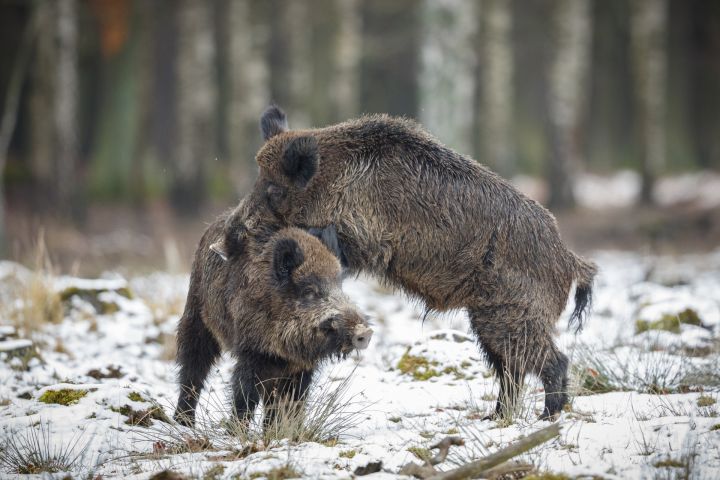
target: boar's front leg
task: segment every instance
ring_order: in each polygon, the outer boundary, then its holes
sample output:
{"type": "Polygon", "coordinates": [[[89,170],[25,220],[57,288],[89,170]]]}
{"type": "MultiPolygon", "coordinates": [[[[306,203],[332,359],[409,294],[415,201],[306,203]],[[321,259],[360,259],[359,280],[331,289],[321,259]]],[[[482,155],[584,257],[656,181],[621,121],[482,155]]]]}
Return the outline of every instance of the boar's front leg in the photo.
{"type": "Polygon", "coordinates": [[[190,304],[186,309],[179,323],[177,338],[177,362],[180,368],[178,377],[180,390],[177,407],[174,416],[175,420],[186,426],[193,426],[195,421],[195,411],[198,403],[198,399],[206,378],[213,364],[220,354],[220,347],[210,331],[206,327],[195,305],[190,304]]]}
{"type": "Polygon", "coordinates": [[[261,392],[264,404],[264,417],[263,424],[265,431],[282,428],[283,422],[292,421],[303,414],[305,400],[314,372],[310,370],[300,372],[279,377],[271,378],[262,383],[261,392]]]}
{"type": "Polygon", "coordinates": [[[245,355],[237,355],[237,359],[232,376],[233,405],[234,413],[241,422],[248,422],[252,417],[259,402],[260,398],[257,386],[258,380],[255,362],[251,356],[245,355]]]}

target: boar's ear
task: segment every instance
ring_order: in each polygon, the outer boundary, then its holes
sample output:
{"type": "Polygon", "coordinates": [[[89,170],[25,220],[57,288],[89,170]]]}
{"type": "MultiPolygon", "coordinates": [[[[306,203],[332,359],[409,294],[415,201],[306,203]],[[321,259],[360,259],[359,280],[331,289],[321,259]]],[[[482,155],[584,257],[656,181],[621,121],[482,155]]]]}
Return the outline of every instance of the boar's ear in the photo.
{"type": "Polygon", "coordinates": [[[261,117],[260,124],[262,134],[265,141],[280,133],[284,132],[288,130],[288,124],[286,115],[280,108],[275,105],[270,105],[263,113],[261,117]]]}
{"type": "Polygon", "coordinates": [[[299,245],[294,239],[285,238],[278,241],[274,248],[273,257],[273,277],[282,285],[289,283],[292,274],[295,269],[303,263],[304,259],[304,255],[299,245]]]}
{"type": "Polygon", "coordinates": [[[333,224],[331,224],[324,228],[313,227],[308,230],[308,233],[320,239],[325,246],[337,257],[340,262],[344,271],[348,266],[347,258],[344,252],[342,246],[338,237],[337,232],[333,224]]]}
{"type": "Polygon", "coordinates": [[[227,251],[224,240],[218,240],[218,241],[210,245],[209,249],[219,255],[223,261],[227,261],[228,257],[227,251]]]}
{"type": "Polygon", "coordinates": [[[282,163],[283,172],[290,178],[297,187],[304,188],[317,171],[318,163],[318,149],[317,140],[311,136],[297,137],[287,145],[283,154],[282,163]]]}

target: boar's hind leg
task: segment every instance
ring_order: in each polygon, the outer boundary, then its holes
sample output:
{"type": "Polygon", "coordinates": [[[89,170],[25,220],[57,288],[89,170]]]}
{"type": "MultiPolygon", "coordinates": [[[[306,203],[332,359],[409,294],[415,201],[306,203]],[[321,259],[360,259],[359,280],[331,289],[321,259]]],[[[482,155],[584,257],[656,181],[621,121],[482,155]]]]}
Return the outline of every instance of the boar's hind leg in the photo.
{"type": "Polygon", "coordinates": [[[518,341],[515,334],[505,319],[512,315],[514,310],[506,307],[485,307],[481,309],[471,309],[469,313],[471,318],[471,327],[478,339],[488,362],[495,372],[499,385],[499,393],[494,412],[485,419],[511,418],[516,406],[519,391],[524,379],[526,370],[518,348],[518,341]]]}
{"type": "Polygon", "coordinates": [[[273,378],[263,382],[261,390],[264,406],[264,429],[281,429],[283,422],[291,421],[298,418],[303,412],[306,395],[313,376],[313,371],[309,370],[277,378],[273,378]]]}
{"type": "Polygon", "coordinates": [[[562,409],[568,400],[567,389],[568,378],[567,380],[568,358],[552,344],[545,359],[541,363],[539,375],[544,387],[545,393],[545,403],[544,410],[539,419],[549,420],[554,418],[562,409]]]}
{"type": "Polygon", "coordinates": [[[180,368],[179,373],[180,394],[174,418],[180,423],[187,426],[193,426],[195,418],[195,411],[200,393],[210,369],[220,353],[219,345],[211,333],[204,324],[200,316],[186,311],[179,323],[177,338],[177,362],[180,368]]]}

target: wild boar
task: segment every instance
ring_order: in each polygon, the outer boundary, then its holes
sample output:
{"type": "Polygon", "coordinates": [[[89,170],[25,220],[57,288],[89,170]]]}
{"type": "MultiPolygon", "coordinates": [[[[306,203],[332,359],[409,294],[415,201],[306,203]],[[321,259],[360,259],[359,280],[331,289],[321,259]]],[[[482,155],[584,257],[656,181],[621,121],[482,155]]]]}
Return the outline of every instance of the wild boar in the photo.
{"type": "Polygon", "coordinates": [[[567,359],[554,342],[555,326],[567,302],[572,284],[576,282],[575,307],[569,321],[579,329],[589,308],[596,266],[570,251],[562,242],[554,215],[481,164],[446,147],[411,120],[375,114],[324,128],[289,131],[285,114],[273,105],[262,115],[261,126],[265,142],[256,157],[260,172],[248,201],[253,221],[308,228],[334,224],[340,249],[350,273],[363,271],[422,300],[428,310],[466,309],[471,320],[471,327],[499,378],[500,392],[494,415],[503,415],[515,401],[519,387],[528,372],[539,376],[545,388],[545,406],[540,418],[555,417],[567,401],[567,359]]]}
{"type": "MultiPolygon", "coordinates": [[[[341,267],[338,258],[316,237],[296,228],[248,230],[237,216],[230,219],[234,228],[233,240],[224,239],[229,213],[209,226],[202,238],[195,254],[186,306],[179,323],[177,338],[180,392],[175,417],[182,424],[193,425],[199,395],[211,367],[223,351],[230,351],[236,361],[232,377],[233,402],[235,413],[243,420],[250,419],[262,398],[265,409],[265,425],[272,423],[278,402],[302,402],[318,365],[331,358],[347,356],[353,350],[366,348],[373,333],[364,316],[341,291],[341,267]]],[[[332,241],[334,229],[317,229],[318,236],[332,241]]]]}

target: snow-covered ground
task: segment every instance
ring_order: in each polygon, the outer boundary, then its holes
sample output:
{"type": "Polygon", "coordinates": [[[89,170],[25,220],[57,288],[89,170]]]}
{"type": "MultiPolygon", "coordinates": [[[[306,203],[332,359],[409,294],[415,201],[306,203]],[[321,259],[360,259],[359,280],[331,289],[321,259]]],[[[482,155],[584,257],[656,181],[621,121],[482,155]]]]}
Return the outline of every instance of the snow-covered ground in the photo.
{"type": "MultiPolygon", "coordinates": [[[[395,478],[402,465],[417,460],[414,453],[453,433],[466,439],[465,447],[455,447],[446,468],[491,452],[549,424],[536,419],[543,400],[541,385],[530,378],[519,412],[509,425],[481,419],[493,409],[497,387],[470,335],[464,313],[424,317],[418,304],[363,279],[347,279],[344,290],[374,319],[376,333],[368,351],[326,368],[318,382],[323,393],[337,385],[347,386],[347,404],[338,415],[350,428],[336,441],[296,444],[282,440],[250,454],[239,441],[222,434],[195,453],[174,453],[169,444],[187,434],[182,428],[165,423],[159,404],[170,417],[176,396],[175,369],[172,359],[173,334],[187,289],[187,277],[160,274],[127,280],[111,274],[100,280],[54,279],[50,288],[62,293],[65,315],[61,322],[45,324],[33,337],[33,346],[4,326],[0,328],[0,438],[0,478],[10,474],[6,463],[39,445],[48,453],[64,453],[74,476],[145,478],[165,469],[205,478],[259,478],[285,465],[307,478],[352,478],[357,468],[381,461],[380,470],[367,478],[395,478]],[[404,373],[400,367],[410,363],[419,369],[404,373]]],[[[710,254],[677,258],[639,256],[631,253],[599,252],[592,256],[602,268],[596,285],[594,313],[579,336],[565,329],[567,314],[559,324],[559,341],[572,360],[574,399],[561,417],[562,435],[522,457],[539,471],[600,478],[682,478],[681,473],[690,467],[693,478],[720,478],[720,251],[710,254]]],[[[231,360],[224,357],[215,369],[201,402],[200,415],[209,422],[229,414],[226,399],[231,360]]],[[[11,311],[23,308],[22,299],[13,297],[18,284],[32,282],[33,274],[14,263],[0,263],[0,297],[4,305],[1,325],[10,325],[11,311]]]]}

